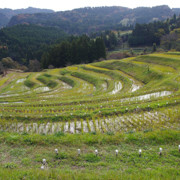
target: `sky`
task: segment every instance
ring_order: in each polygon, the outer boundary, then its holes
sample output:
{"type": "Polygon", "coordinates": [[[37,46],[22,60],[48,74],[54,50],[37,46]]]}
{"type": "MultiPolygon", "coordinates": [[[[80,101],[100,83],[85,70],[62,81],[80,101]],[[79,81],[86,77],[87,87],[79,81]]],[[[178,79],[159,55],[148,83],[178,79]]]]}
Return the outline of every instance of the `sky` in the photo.
{"type": "Polygon", "coordinates": [[[32,7],[41,8],[52,9],[56,11],[72,10],[72,9],[84,7],[89,7],[108,6],[120,6],[132,8],[145,6],[146,7],[150,7],[160,5],[167,5],[172,8],[180,8],[180,0],[0,0],[0,8],[4,8],[19,9],[23,8],[32,7]]]}

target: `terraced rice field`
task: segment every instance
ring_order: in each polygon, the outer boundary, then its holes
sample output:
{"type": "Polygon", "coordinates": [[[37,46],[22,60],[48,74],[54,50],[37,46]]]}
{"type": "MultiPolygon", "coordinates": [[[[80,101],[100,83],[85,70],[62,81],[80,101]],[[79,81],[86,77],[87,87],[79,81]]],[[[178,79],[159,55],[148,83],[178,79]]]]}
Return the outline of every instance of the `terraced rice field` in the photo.
{"type": "Polygon", "coordinates": [[[25,73],[10,71],[7,76],[0,78],[0,130],[3,131],[25,133],[52,134],[58,132],[73,133],[93,133],[97,132],[101,133],[118,132],[147,131],[145,130],[167,128],[176,129],[180,128],[179,118],[180,116],[180,83],[179,79],[180,75],[180,55],[169,53],[164,54],[155,54],[119,60],[110,60],[84,65],[71,66],[59,69],[46,70],[36,73],[25,73]]]}
{"type": "Polygon", "coordinates": [[[6,180],[33,179],[43,180],[56,179],[86,179],[90,180],[99,179],[133,179],[137,180],[142,179],[161,179],[166,180],[179,178],[180,140],[180,62],[180,54],[176,53],[167,53],[165,54],[155,54],[130,58],[121,60],[113,60],[105,61],[84,65],[76,65],[58,69],[45,70],[41,72],[33,73],[26,73],[14,71],[9,71],[5,77],[0,77],[0,179],[6,180]],[[162,155],[158,154],[160,149],[162,150],[162,155]]]}

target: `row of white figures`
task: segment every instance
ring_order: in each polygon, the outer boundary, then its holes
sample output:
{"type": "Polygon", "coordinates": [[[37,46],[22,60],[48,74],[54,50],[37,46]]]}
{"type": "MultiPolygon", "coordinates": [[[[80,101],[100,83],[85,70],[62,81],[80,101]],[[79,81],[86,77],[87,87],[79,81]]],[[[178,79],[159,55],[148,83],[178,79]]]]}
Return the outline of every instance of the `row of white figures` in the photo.
{"type": "MultiPolygon", "coordinates": [[[[44,160],[43,158],[42,163],[41,169],[44,170],[46,167],[47,169],[47,162],[45,158],[44,160]]],[[[162,149],[160,146],[159,150],[159,154],[161,157],[162,153],[162,149]]],[[[80,157],[81,153],[81,150],[79,149],[77,149],[77,153],[80,157]]],[[[139,149],[139,155],[141,158],[142,153],[142,149],[139,149]]],[[[98,156],[98,152],[99,153],[97,149],[94,151],[96,156],[98,156]]],[[[118,152],[119,152],[116,148],[115,153],[115,155],[118,156],[118,152]]],[[[58,155],[58,149],[55,149],[55,154],[58,155]]],[[[180,151],[180,145],[178,146],[179,148],[179,153],[180,151]]]]}

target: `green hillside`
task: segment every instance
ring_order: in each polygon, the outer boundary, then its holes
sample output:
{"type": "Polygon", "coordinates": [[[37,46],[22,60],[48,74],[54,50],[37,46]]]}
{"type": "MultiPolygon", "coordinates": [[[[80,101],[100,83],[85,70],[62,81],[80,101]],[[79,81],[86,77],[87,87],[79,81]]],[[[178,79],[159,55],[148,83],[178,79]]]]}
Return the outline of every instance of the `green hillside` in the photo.
{"type": "Polygon", "coordinates": [[[10,28],[4,28],[0,30],[0,59],[7,57],[10,57],[19,62],[22,64],[26,64],[27,65],[29,60],[36,59],[40,60],[42,55],[49,47],[52,44],[58,43],[66,39],[67,39],[67,35],[62,31],[56,28],[48,27],[43,27],[36,25],[30,25],[24,24],[26,25],[20,25],[14,26],[10,28]],[[26,62],[23,61],[28,61],[26,62]]]}

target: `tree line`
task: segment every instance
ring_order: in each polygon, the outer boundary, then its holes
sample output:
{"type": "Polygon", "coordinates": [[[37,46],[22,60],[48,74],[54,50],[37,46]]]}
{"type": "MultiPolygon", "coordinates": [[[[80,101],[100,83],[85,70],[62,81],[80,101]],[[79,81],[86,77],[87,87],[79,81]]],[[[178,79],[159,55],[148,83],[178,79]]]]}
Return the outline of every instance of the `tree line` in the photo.
{"type": "Polygon", "coordinates": [[[155,21],[148,24],[136,24],[131,36],[129,37],[128,42],[130,46],[144,46],[153,45],[153,43],[156,43],[158,45],[160,45],[162,40],[168,38],[163,38],[166,36],[170,34],[170,32],[174,30],[175,29],[180,27],[180,16],[177,18],[175,14],[171,19],[167,19],[166,21],[155,21]]]}
{"type": "MultiPolygon", "coordinates": [[[[19,25],[9,28],[4,28],[0,30],[0,60],[7,57],[11,57],[15,61],[23,65],[28,66],[29,71],[35,71],[38,69],[33,66],[39,67],[41,66],[37,63],[41,61],[42,68],[48,68],[51,64],[54,67],[63,67],[70,64],[76,64],[94,62],[92,61],[97,60],[100,58],[106,58],[106,49],[105,45],[104,40],[101,36],[98,36],[93,38],[86,35],[78,36],[70,36],[58,29],[50,27],[43,27],[35,25],[19,25]]],[[[111,42],[112,37],[107,41],[111,42]]],[[[37,68],[40,70],[41,68],[37,68]]]]}
{"type": "Polygon", "coordinates": [[[101,58],[106,58],[106,50],[104,42],[102,38],[100,37],[95,38],[97,39],[92,39],[87,36],[87,35],[83,35],[79,37],[75,37],[73,36],[67,40],[62,42],[62,43],[51,46],[48,51],[44,53],[41,59],[42,67],[44,68],[48,68],[49,66],[58,67],[62,67],[73,64],[88,63],[90,63],[101,58]]]}
{"type": "Polygon", "coordinates": [[[161,37],[164,35],[169,33],[169,27],[168,23],[166,23],[158,21],[159,22],[155,22],[147,24],[136,24],[131,36],[129,38],[128,42],[130,46],[144,46],[153,45],[151,44],[156,43],[158,46],[160,43],[161,37]]]}

